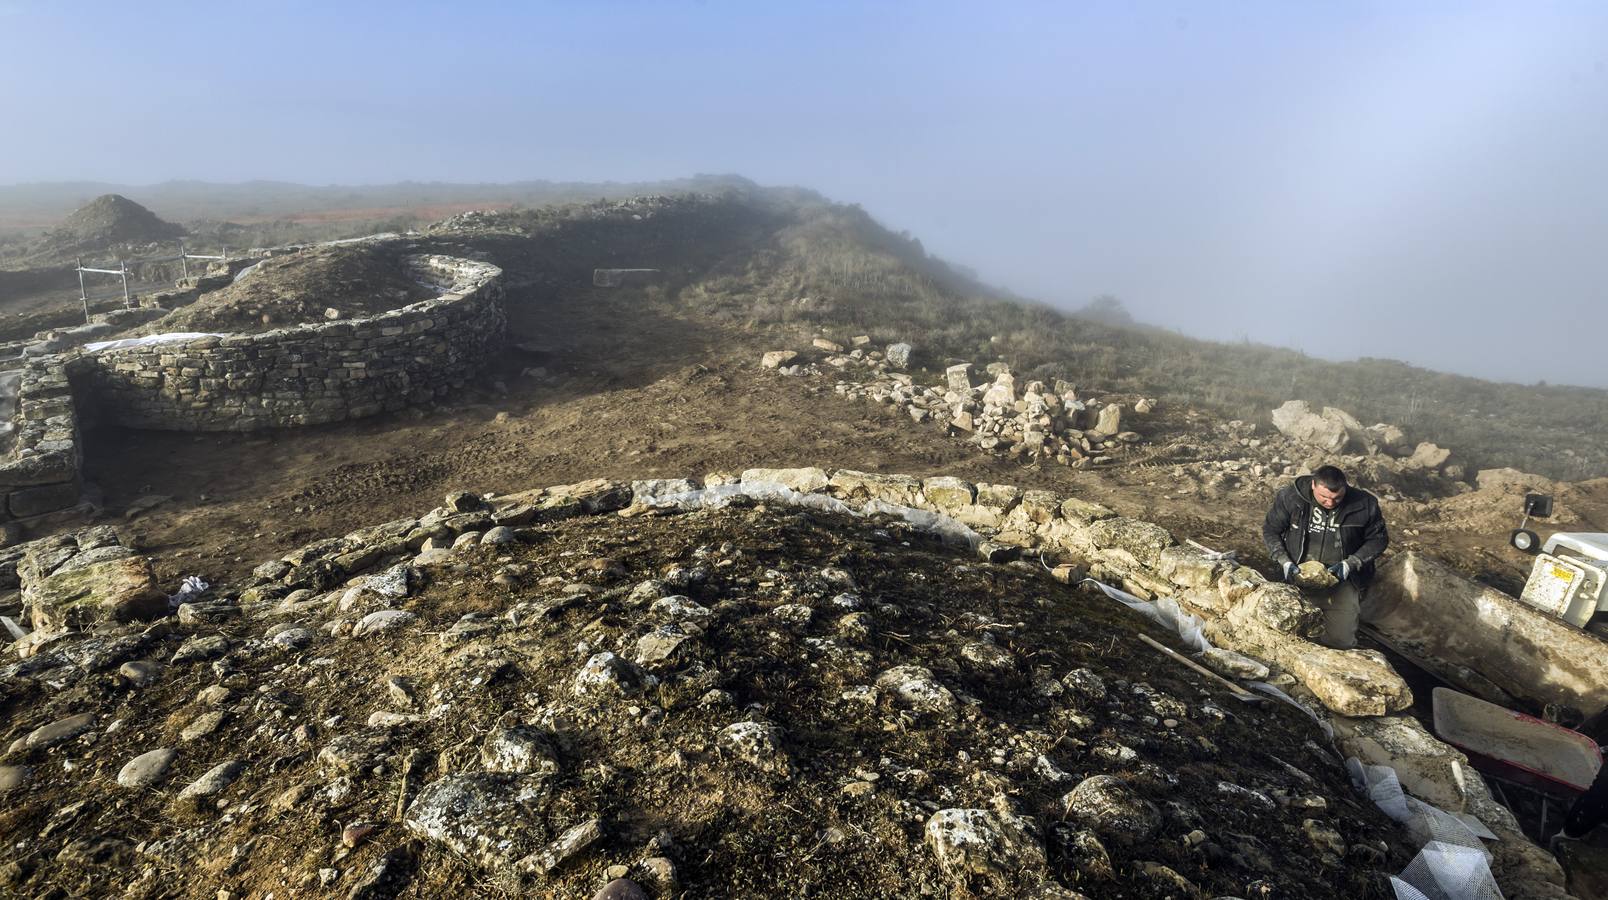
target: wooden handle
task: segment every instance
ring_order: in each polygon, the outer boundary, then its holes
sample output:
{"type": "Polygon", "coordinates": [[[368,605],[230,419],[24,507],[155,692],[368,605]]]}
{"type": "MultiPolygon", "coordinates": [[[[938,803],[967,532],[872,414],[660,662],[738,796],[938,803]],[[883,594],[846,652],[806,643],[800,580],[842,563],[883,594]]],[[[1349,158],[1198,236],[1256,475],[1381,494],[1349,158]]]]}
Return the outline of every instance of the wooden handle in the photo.
{"type": "Polygon", "coordinates": [[[1226,687],[1236,698],[1246,702],[1259,702],[1261,698],[1247,691],[1233,682],[1204,667],[1156,641],[1147,635],[1139,634],[1139,638],[1148,645],[1160,651],[1198,673],[1226,687]]]}

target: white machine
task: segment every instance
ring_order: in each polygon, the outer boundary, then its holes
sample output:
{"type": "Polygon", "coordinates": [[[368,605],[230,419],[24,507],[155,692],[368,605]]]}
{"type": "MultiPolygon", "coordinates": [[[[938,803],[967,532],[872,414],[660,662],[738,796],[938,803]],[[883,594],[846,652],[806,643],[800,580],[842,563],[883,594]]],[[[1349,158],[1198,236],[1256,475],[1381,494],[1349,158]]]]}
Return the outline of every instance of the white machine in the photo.
{"type": "Polygon", "coordinates": [[[1525,603],[1554,615],[1577,627],[1608,637],[1608,533],[1558,533],[1550,537],[1537,557],[1520,599],[1525,603]]]}

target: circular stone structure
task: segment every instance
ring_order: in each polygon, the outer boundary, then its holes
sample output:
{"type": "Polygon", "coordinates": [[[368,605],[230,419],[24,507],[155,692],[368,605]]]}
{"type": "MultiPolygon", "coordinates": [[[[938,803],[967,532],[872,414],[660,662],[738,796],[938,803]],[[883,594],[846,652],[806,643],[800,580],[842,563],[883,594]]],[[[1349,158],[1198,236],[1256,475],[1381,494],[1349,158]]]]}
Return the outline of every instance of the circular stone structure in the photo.
{"type": "Polygon", "coordinates": [[[370,317],[315,323],[255,333],[213,336],[99,351],[74,358],[66,366],[79,401],[92,406],[99,422],[139,428],[196,431],[245,431],[326,423],[368,416],[443,397],[460,390],[502,347],[506,328],[500,268],[486,263],[441,255],[415,255],[405,260],[421,281],[440,286],[440,295],[370,317]]]}

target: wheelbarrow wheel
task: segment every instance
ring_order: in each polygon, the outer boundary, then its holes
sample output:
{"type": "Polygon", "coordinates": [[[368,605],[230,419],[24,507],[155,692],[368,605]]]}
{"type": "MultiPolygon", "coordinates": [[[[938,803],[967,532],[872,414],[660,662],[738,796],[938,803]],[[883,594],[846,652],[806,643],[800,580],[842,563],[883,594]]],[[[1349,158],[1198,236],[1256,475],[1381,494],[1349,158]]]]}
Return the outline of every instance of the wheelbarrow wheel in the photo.
{"type": "Polygon", "coordinates": [[[1522,552],[1531,553],[1536,553],[1540,546],[1540,540],[1536,533],[1527,529],[1516,529],[1510,535],[1509,541],[1511,545],[1522,552]]]}

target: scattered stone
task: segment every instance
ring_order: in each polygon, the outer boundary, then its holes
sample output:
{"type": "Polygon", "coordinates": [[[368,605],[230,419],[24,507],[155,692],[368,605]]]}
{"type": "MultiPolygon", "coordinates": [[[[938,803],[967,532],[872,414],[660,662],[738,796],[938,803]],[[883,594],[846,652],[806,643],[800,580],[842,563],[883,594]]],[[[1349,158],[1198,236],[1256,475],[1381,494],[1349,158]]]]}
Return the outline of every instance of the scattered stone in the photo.
{"type": "Polygon", "coordinates": [[[146,752],[136,757],[123,766],[117,776],[117,784],[127,788],[146,788],[161,780],[177,756],[177,750],[163,748],[146,752]]]}
{"type": "Polygon", "coordinates": [[[593,818],[568,829],[545,848],[519,861],[518,868],[522,871],[549,875],[602,839],[603,829],[601,820],[593,818]]]}
{"type": "Polygon", "coordinates": [[[1127,846],[1137,845],[1147,840],[1160,827],[1160,815],[1156,808],[1125,782],[1113,776],[1098,775],[1086,779],[1060,800],[1063,814],[1099,835],[1103,839],[1127,846]]]}
{"type": "Polygon", "coordinates": [[[611,652],[606,651],[592,656],[576,676],[571,690],[576,697],[619,696],[637,693],[643,685],[643,674],[639,668],[628,661],[621,659],[611,652]]]}
{"type": "Polygon", "coordinates": [[[222,656],[229,651],[230,643],[224,635],[212,634],[210,635],[195,635],[185,641],[174,654],[171,661],[175,665],[212,659],[222,656]]]}
{"type": "Polygon", "coordinates": [[[228,788],[245,769],[245,762],[235,759],[231,759],[218,764],[183,789],[178,796],[181,801],[197,801],[213,797],[228,788]]]}
{"type": "Polygon", "coordinates": [[[1045,865],[1043,849],[1032,835],[1025,821],[1007,812],[1003,814],[988,810],[951,808],[938,811],[929,818],[924,828],[925,842],[934,855],[940,868],[949,878],[963,885],[974,875],[1004,887],[1016,884],[1023,871],[1035,872],[1045,865]]]}
{"type": "Polygon", "coordinates": [[[481,764],[485,771],[495,773],[522,774],[552,774],[559,770],[559,755],[552,739],[547,732],[531,726],[517,725],[494,730],[486,739],[481,752],[481,764]]]}
{"type": "Polygon", "coordinates": [[[489,868],[510,867],[550,839],[540,805],[549,792],[542,777],[488,773],[447,775],[424,786],[405,812],[404,827],[411,833],[442,844],[482,866],[489,868]]]}
{"type": "Polygon", "coordinates": [[[156,681],[161,671],[161,664],[150,660],[137,660],[123,663],[118,670],[119,675],[135,687],[147,687],[156,681]]]}
{"type": "Polygon", "coordinates": [[[209,736],[215,732],[222,723],[227,713],[221,710],[210,710],[199,715],[180,732],[181,741],[190,742],[209,736]]]}
{"type": "Polygon", "coordinates": [[[416,614],[405,610],[388,609],[375,611],[363,617],[352,630],[353,637],[361,637],[386,633],[403,628],[417,618],[416,614]]]}
{"type": "Polygon", "coordinates": [[[20,765],[0,765],[0,794],[4,794],[17,789],[25,785],[31,776],[31,771],[28,767],[20,765]]]}
{"type": "Polygon", "coordinates": [[[95,717],[94,713],[82,713],[60,719],[35,729],[23,741],[23,750],[48,749],[83,735],[94,727],[95,717]]]}
{"type": "Polygon", "coordinates": [[[920,666],[906,665],[892,668],[882,673],[876,680],[876,687],[894,696],[903,707],[916,712],[943,715],[951,714],[957,709],[957,702],[953,694],[935,678],[931,670],[920,666]]]}
{"type": "Polygon", "coordinates": [[[786,774],[790,772],[792,764],[782,743],[780,730],[772,725],[755,722],[738,722],[726,727],[721,733],[718,743],[721,748],[764,772],[775,774],[786,774]]]}
{"type": "Polygon", "coordinates": [[[625,878],[615,878],[594,894],[591,900],[650,900],[648,895],[637,883],[625,878]]]}

